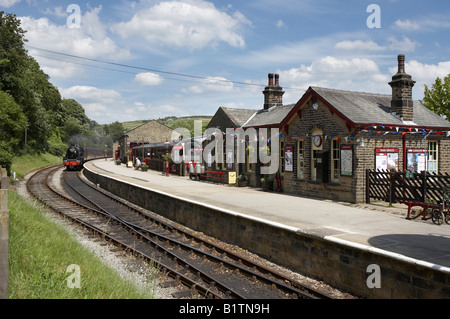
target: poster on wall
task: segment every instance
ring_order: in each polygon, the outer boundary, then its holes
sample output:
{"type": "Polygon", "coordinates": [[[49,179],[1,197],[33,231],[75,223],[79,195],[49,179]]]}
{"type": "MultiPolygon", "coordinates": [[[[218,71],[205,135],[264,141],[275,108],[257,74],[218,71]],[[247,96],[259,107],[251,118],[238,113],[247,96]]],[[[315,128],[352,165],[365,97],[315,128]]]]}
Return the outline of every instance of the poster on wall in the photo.
{"type": "Polygon", "coordinates": [[[399,149],[397,148],[378,148],[377,150],[376,148],[375,168],[378,170],[394,170],[398,171],[398,161],[399,157],[398,155],[399,149]]]}
{"type": "Polygon", "coordinates": [[[353,165],[353,149],[352,145],[341,145],[340,148],[340,155],[341,163],[340,172],[341,176],[352,176],[353,174],[353,169],[352,171],[353,165]]]}
{"type": "Polygon", "coordinates": [[[411,172],[415,172],[417,173],[428,170],[427,169],[427,156],[428,150],[426,149],[407,149],[407,170],[411,172]]]}
{"type": "Polygon", "coordinates": [[[285,149],[285,171],[293,171],[293,147],[291,146],[286,146],[285,149]]]}

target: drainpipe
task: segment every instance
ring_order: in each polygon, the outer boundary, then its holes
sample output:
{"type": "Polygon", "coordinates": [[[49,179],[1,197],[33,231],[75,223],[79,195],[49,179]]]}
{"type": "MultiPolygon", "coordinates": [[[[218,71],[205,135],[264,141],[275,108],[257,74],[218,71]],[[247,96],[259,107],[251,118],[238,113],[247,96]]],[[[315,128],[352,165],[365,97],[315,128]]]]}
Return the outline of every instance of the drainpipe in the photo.
{"type": "Polygon", "coordinates": [[[407,157],[406,150],[406,135],[405,133],[402,137],[403,147],[403,169],[405,172],[407,167],[406,164],[407,157]]]}

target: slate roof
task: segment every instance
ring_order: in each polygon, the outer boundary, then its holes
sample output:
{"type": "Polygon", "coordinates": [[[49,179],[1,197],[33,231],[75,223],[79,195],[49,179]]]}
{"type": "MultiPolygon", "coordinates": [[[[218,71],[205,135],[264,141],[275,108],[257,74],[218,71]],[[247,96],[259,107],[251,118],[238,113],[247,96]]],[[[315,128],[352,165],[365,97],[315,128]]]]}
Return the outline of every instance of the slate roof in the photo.
{"type": "Polygon", "coordinates": [[[404,122],[390,112],[390,108],[392,96],[387,95],[335,90],[331,89],[316,87],[310,88],[344,116],[355,124],[377,124],[399,126],[410,126],[429,127],[450,128],[450,122],[430,110],[417,101],[413,101],[413,111],[414,116],[413,123],[409,122],[404,122]]]}
{"type": "Polygon", "coordinates": [[[267,110],[260,110],[256,112],[256,114],[245,123],[244,127],[260,127],[275,126],[279,126],[289,113],[295,106],[297,104],[288,104],[290,105],[276,106],[272,107],[267,110]]]}
{"type": "Polygon", "coordinates": [[[228,116],[236,125],[236,127],[240,127],[245,124],[248,119],[254,114],[258,111],[256,110],[246,109],[242,109],[230,108],[222,107],[223,110],[228,116]]]}
{"type": "Polygon", "coordinates": [[[163,142],[167,139],[172,141],[172,133],[176,137],[175,140],[178,140],[178,137],[180,134],[167,126],[155,120],[152,120],[128,131],[120,137],[120,140],[124,140],[127,135],[127,142],[143,142],[141,141],[152,143],[163,142]]]}

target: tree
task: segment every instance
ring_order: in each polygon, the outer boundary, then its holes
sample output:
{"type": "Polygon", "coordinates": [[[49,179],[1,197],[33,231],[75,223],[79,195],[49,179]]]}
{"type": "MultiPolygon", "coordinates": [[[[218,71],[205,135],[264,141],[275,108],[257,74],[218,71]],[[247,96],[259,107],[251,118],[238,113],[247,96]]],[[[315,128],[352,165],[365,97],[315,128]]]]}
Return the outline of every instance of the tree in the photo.
{"type": "Polygon", "coordinates": [[[76,118],[69,116],[66,120],[64,125],[61,128],[61,137],[62,141],[66,143],[70,143],[74,142],[71,138],[78,135],[84,135],[86,132],[83,126],[80,121],[76,118]]]}
{"type": "Polygon", "coordinates": [[[6,14],[0,10],[0,89],[9,94],[13,97],[15,101],[21,108],[28,120],[28,145],[36,150],[40,150],[46,148],[48,139],[51,135],[55,124],[53,115],[60,106],[61,98],[58,91],[49,81],[49,77],[41,70],[39,64],[27,52],[24,47],[25,40],[25,32],[20,26],[20,21],[14,14],[6,14]]]}
{"type": "Polygon", "coordinates": [[[425,87],[424,98],[421,102],[422,104],[437,114],[442,116],[446,118],[446,119],[450,119],[450,73],[442,80],[438,77],[433,85],[432,84],[431,90],[426,84],[425,87]]]}
{"type": "Polygon", "coordinates": [[[7,141],[12,146],[16,146],[18,142],[22,137],[27,124],[27,120],[20,107],[14,100],[12,96],[0,90],[0,140],[7,141]]]}
{"type": "Polygon", "coordinates": [[[104,130],[107,135],[110,136],[113,142],[118,141],[121,136],[125,133],[125,130],[121,122],[116,121],[116,122],[109,124],[110,125],[106,124],[104,126],[104,130]]]}
{"type": "Polygon", "coordinates": [[[89,123],[89,119],[85,113],[83,106],[73,99],[63,99],[61,103],[63,112],[66,117],[69,116],[74,118],[78,120],[83,125],[88,125],[89,123]]]}
{"type": "Polygon", "coordinates": [[[21,77],[27,54],[23,44],[27,41],[24,37],[25,31],[20,26],[20,20],[15,17],[17,16],[10,14],[5,14],[4,11],[0,11],[0,89],[10,94],[14,97],[19,94],[21,77]]]}
{"type": "Polygon", "coordinates": [[[12,96],[0,90],[0,165],[7,168],[9,174],[9,172],[14,152],[18,150],[18,143],[22,140],[27,123],[27,120],[20,107],[14,100],[12,96]]]}

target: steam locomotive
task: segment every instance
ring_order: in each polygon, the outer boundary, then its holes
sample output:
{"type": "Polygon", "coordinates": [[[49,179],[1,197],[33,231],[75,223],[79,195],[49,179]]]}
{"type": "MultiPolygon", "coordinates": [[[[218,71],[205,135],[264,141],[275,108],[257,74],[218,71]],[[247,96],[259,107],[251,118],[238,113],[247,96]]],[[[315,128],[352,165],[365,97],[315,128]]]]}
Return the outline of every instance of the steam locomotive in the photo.
{"type": "Polygon", "coordinates": [[[106,158],[112,158],[112,148],[103,148],[82,147],[76,144],[72,144],[66,151],[66,155],[63,159],[63,163],[67,170],[82,170],[84,163],[88,161],[93,159],[106,158]]]}
{"type": "Polygon", "coordinates": [[[63,159],[64,166],[65,166],[67,170],[82,170],[85,159],[85,155],[84,148],[81,147],[77,145],[72,145],[66,150],[66,155],[63,159]]]}

